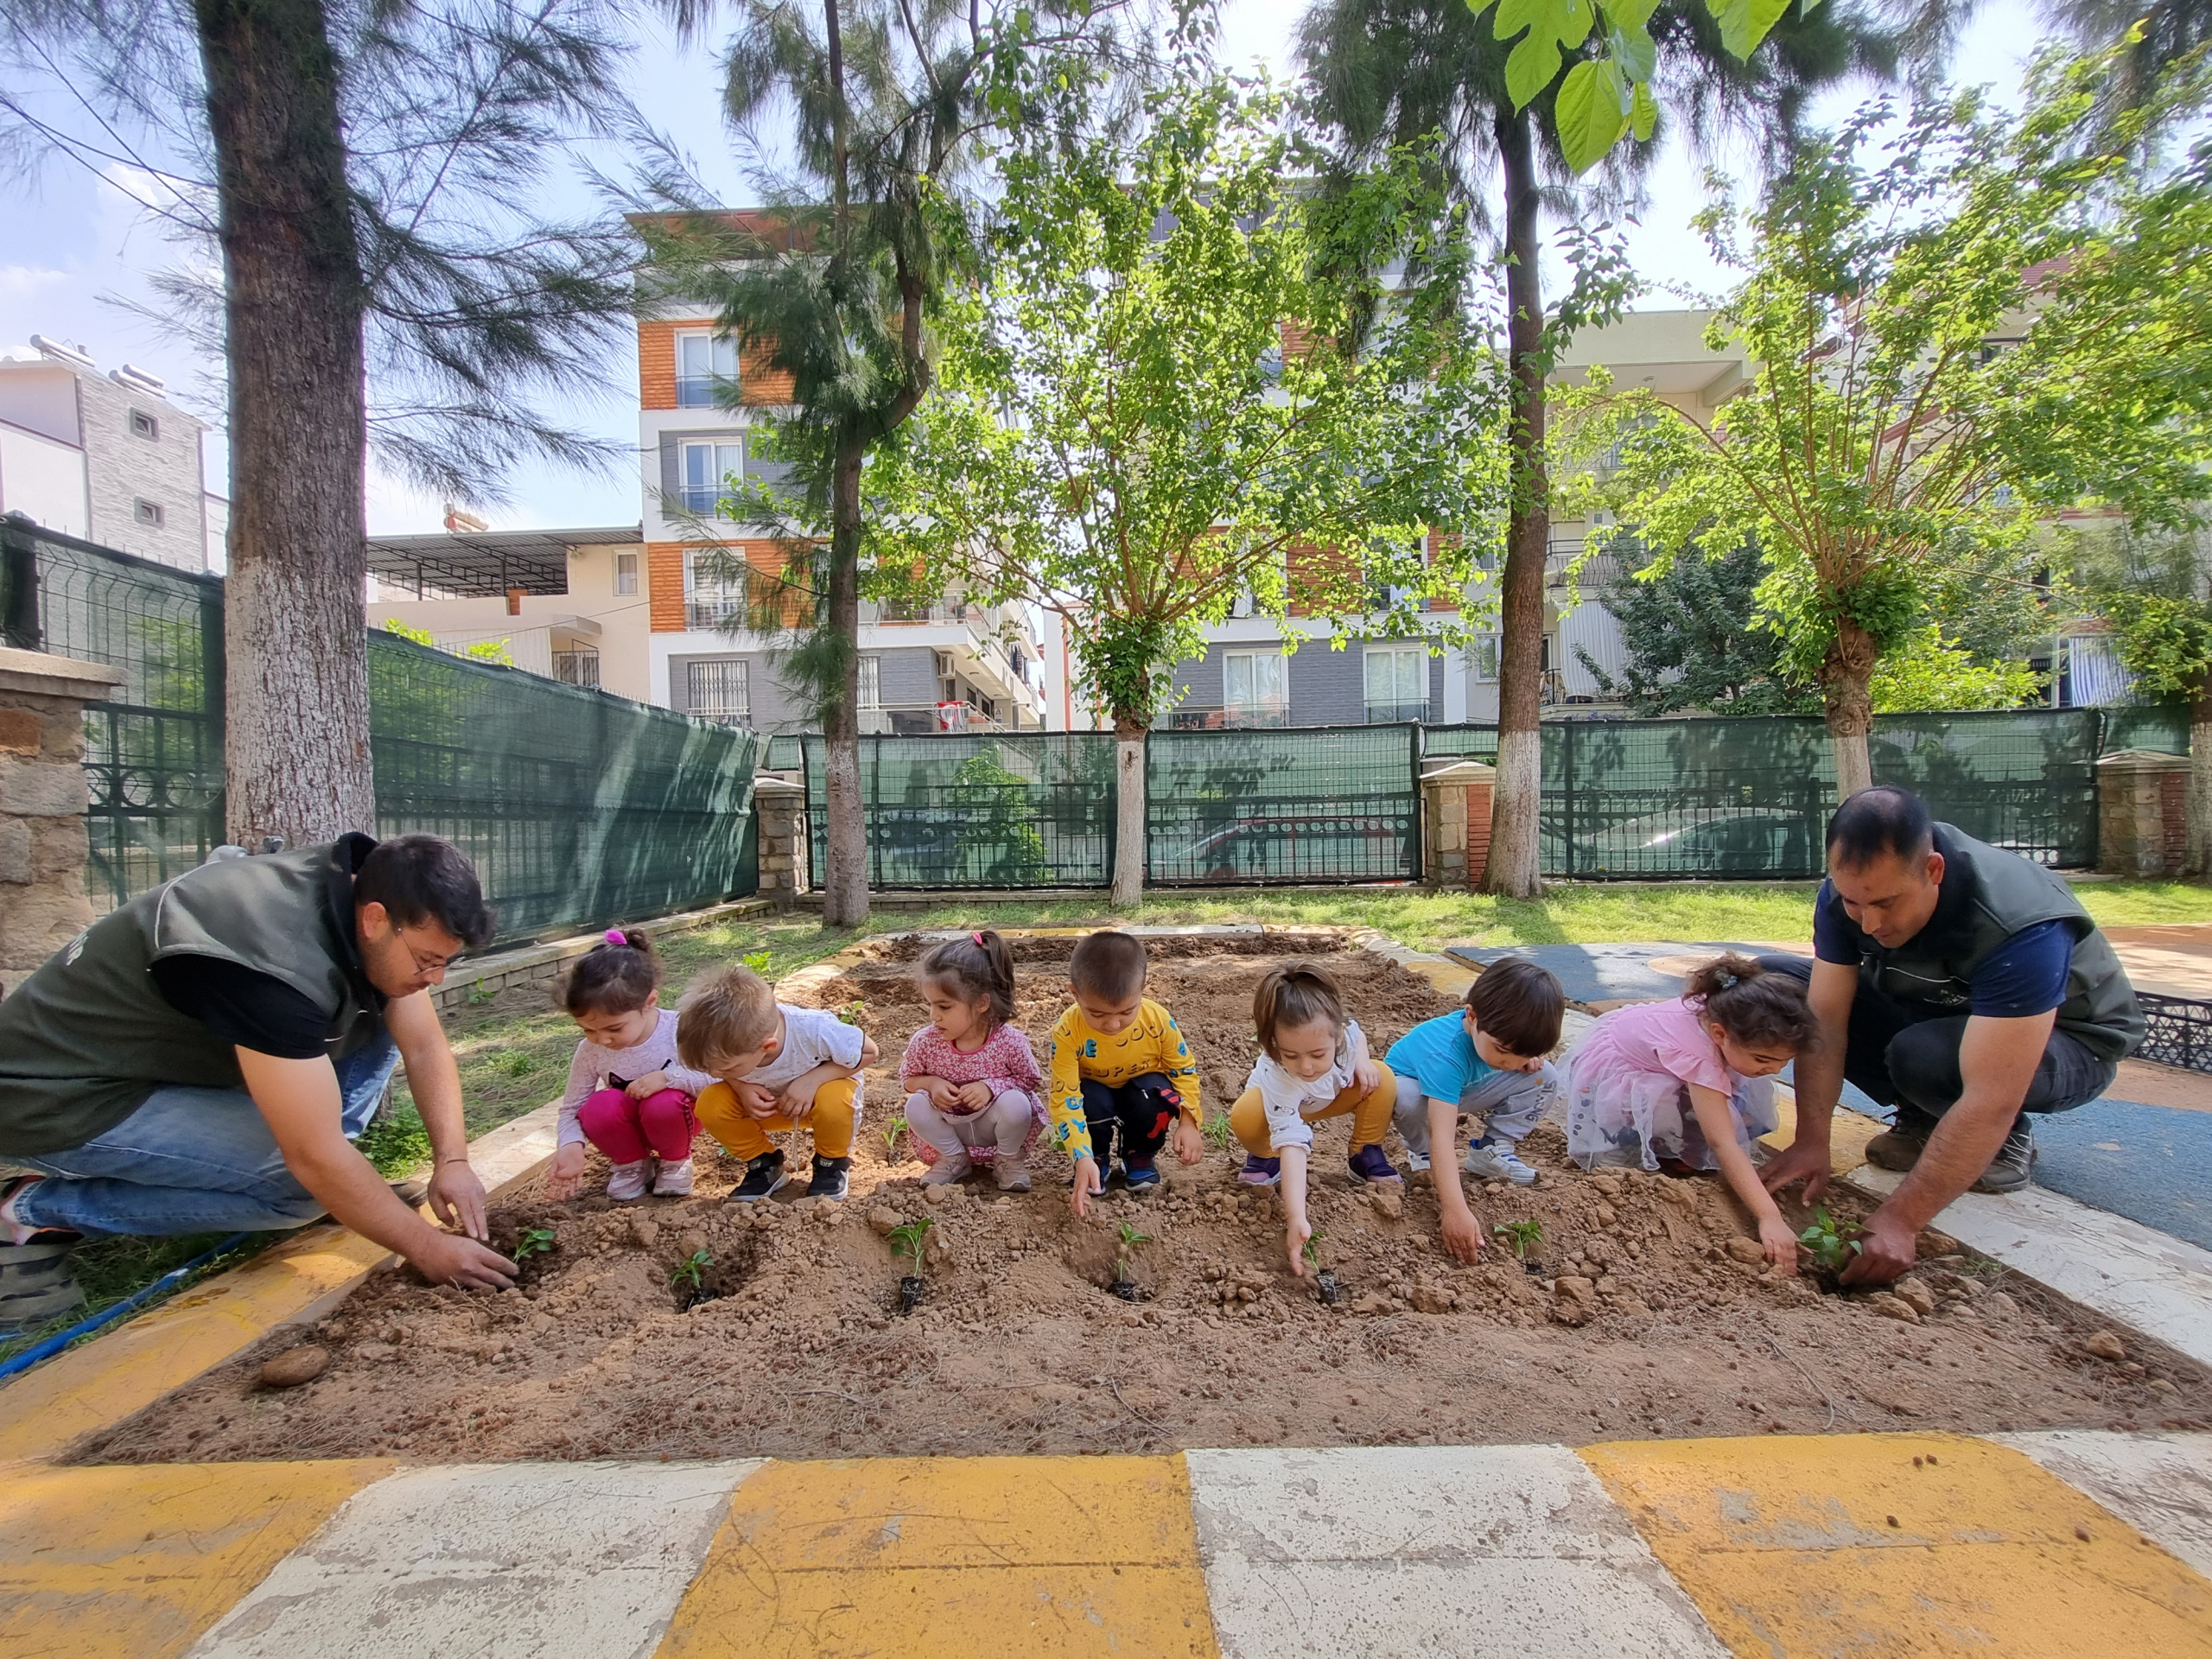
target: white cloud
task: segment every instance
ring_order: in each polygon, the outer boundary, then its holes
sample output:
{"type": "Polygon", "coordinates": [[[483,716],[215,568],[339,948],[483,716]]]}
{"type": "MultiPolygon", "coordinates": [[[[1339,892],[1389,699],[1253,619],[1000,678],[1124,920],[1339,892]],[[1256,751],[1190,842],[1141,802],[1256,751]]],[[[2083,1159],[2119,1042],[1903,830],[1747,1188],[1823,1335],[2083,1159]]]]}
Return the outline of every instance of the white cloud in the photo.
{"type": "Polygon", "coordinates": [[[0,265],[0,302],[28,300],[72,280],[69,273],[60,270],[16,264],[0,265]]]}

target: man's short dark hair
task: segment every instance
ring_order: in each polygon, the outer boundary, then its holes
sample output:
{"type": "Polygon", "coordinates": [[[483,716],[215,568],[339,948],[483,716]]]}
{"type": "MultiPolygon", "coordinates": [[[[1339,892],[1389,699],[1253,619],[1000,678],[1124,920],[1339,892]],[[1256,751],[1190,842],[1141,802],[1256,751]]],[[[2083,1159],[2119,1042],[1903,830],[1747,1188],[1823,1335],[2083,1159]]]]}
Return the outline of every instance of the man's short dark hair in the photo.
{"type": "Polygon", "coordinates": [[[1077,943],[1070,960],[1069,978],[1075,991],[1116,1004],[1141,992],[1148,976],[1148,959],[1142,942],[1124,931],[1105,930],[1090,933],[1077,943]]]}
{"type": "Polygon", "coordinates": [[[397,836],[380,842],[367,854],[354,879],[355,904],[381,903],[397,925],[416,926],[431,920],[473,950],[488,944],[495,930],[495,913],[486,906],[474,866],[452,842],[435,836],[417,833],[397,836]]]}
{"type": "Polygon", "coordinates": [[[1923,860],[1933,847],[1933,820],[1926,803],[1911,791],[1891,785],[1878,785],[1859,791],[1845,801],[1832,816],[1827,831],[1826,848],[1831,864],[1856,870],[1891,854],[1908,863],[1923,860]]]}
{"type": "Polygon", "coordinates": [[[1547,1055],[1560,1041],[1566,1000],[1560,982],[1549,970],[1526,958],[1508,957],[1493,961],[1482,970],[1468,990],[1465,1004],[1473,1013],[1478,1027],[1508,1052],[1524,1058],[1547,1055]]]}

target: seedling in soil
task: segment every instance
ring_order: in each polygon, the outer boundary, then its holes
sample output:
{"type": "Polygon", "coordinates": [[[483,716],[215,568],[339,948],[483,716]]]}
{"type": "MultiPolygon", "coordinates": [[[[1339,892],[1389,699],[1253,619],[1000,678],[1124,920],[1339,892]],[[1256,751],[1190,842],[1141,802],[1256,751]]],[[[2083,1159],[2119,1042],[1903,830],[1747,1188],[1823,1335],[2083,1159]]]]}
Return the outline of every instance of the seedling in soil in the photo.
{"type": "Polygon", "coordinates": [[[1332,1306],[1338,1302],[1341,1291],[1335,1271],[1320,1267],[1319,1244],[1326,1234],[1317,1228],[1308,1236],[1302,1247],[1301,1253],[1308,1267],[1313,1270],[1319,1296],[1322,1304],[1332,1306]]]}
{"type": "Polygon", "coordinates": [[[910,1127],[907,1118],[902,1115],[890,1119],[881,1135],[886,1143],[886,1162],[897,1161],[896,1153],[897,1142],[899,1137],[909,1134],[910,1127]]]}
{"type": "Polygon", "coordinates": [[[1854,1255],[1859,1253],[1863,1247],[1858,1240],[1843,1237],[1832,1215],[1824,1206],[1814,1210],[1812,1223],[1798,1235],[1798,1243],[1810,1254],[1817,1268],[1829,1274],[1839,1274],[1854,1255]]]}
{"type": "Polygon", "coordinates": [[[480,980],[471,984],[467,1000],[469,1006],[481,1006],[496,1001],[499,992],[480,980]]]}
{"type": "Polygon", "coordinates": [[[742,965],[756,975],[766,977],[772,954],[770,950],[764,949],[744,955],[741,959],[742,965]]]}
{"type": "Polygon", "coordinates": [[[1205,1123],[1202,1133],[1209,1145],[1217,1151],[1227,1151],[1234,1137],[1228,1114],[1219,1113],[1205,1123]]]}
{"type": "Polygon", "coordinates": [[[556,1232],[551,1228],[534,1228],[523,1230],[512,1251],[512,1258],[518,1265],[534,1256],[551,1252],[556,1247],[556,1232]]]}
{"type": "Polygon", "coordinates": [[[1141,1291],[1128,1273],[1129,1256],[1136,1247],[1150,1241],[1150,1236],[1128,1222],[1123,1221],[1118,1224],[1118,1244],[1116,1256],[1113,1293],[1128,1302],[1141,1300],[1141,1291]]]}
{"type": "Polygon", "coordinates": [[[1508,1247],[1526,1269],[1530,1268],[1529,1252],[1541,1246],[1542,1240],[1542,1226],[1539,1220],[1529,1218],[1496,1224],[1493,1229],[1494,1235],[1504,1240],[1508,1247]]]}
{"type": "Polygon", "coordinates": [[[900,1313],[909,1315],[922,1299],[926,1282],[921,1273],[925,1236],[934,1223],[925,1217],[893,1228],[887,1236],[895,1257],[902,1255],[910,1258],[914,1270],[899,1280],[900,1313]]]}
{"type": "Polygon", "coordinates": [[[676,1294],[680,1310],[686,1311],[701,1302],[713,1299],[715,1293],[709,1291],[704,1285],[704,1272],[715,1262],[711,1250],[702,1249],[678,1264],[670,1276],[670,1286],[676,1294]]]}
{"type": "Polygon", "coordinates": [[[843,1022],[855,1026],[861,1025],[867,1006],[863,999],[856,999],[848,1003],[840,1012],[839,1016],[843,1022]]]}

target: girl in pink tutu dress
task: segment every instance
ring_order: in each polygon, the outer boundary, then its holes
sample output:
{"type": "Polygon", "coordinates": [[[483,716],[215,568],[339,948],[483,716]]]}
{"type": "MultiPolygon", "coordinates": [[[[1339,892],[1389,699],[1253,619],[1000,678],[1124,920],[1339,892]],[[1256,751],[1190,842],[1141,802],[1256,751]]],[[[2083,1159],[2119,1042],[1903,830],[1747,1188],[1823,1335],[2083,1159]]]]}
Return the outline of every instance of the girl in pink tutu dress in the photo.
{"type": "Polygon", "coordinates": [[[1796,1239],[1750,1160],[1750,1143],[1777,1125],[1771,1078],[1816,1040],[1817,1026],[1807,1003],[1804,982],[1789,975],[1768,972],[1749,958],[1729,954],[1689,975],[1684,996],[1674,1001],[1630,1006],[1605,1014],[1573,1052],[1568,1067],[1568,1153],[1582,1166],[1633,1166],[1683,1177],[1717,1168],[1758,1221],[1765,1258],[1788,1273],[1796,1271],[1796,1239]]]}

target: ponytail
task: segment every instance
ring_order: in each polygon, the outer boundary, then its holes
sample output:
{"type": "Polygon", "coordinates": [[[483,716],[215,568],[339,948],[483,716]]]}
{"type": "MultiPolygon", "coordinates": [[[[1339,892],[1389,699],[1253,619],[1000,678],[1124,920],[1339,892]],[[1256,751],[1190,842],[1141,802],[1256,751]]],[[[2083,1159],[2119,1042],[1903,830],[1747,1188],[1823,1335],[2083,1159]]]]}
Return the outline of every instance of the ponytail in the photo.
{"type": "Polygon", "coordinates": [[[1325,1019],[1340,1033],[1345,1025],[1342,992],[1334,976],[1316,963],[1295,959],[1272,969],[1264,975],[1255,993],[1253,1012],[1255,1032],[1262,1051],[1272,1058],[1277,1052],[1277,1032],[1282,1028],[1297,1029],[1325,1019]]]}
{"type": "Polygon", "coordinates": [[[563,1007],[572,1017],[591,1013],[624,1014],[643,1008],[662,982],[662,967],[648,936],[639,931],[610,928],[602,939],[578,961],[568,976],[563,993],[563,1007]]]}

